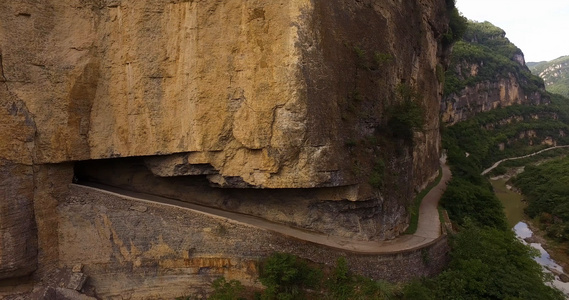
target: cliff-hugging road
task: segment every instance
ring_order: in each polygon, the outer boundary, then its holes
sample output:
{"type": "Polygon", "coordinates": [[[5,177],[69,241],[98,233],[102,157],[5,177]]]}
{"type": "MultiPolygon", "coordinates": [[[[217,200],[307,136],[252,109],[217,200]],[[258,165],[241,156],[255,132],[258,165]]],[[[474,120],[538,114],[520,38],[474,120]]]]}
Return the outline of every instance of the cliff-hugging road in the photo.
{"type": "Polygon", "coordinates": [[[509,158],[503,159],[495,163],[489,168],[488,168],[481,173],[481,175],[485,175],[487,174],[497,167],[503,162],[511,160],[517,160],[529,157],[548,151],[561,148],[569,148],[569,145],[566,145],[562,146],[556,146],[548,148],[535,152],[534,153],[518,157],[509,158]]]}
{"type": "Polygon", "coordinates": [[[441,228],[438,210],[437,211],[438,202],[445,190],[447,181],[451,178],[451,173],[445,162],[441,161],[443,175],[439,183],[424,197],[419,210],[419,219],[417,231],[411,235],[403,235],[392,240],[384,241],[361,241],[335,236],[331,236],[320,233],[308,231],[273,222],[254,216],[232,212],[173,199],[154,195],[130,191],[114,187],[93,183],[84,184],[86,188],[109,194],[113,194],[133,201],[157,203],[198,212],[215,217],[226,219],[230,221],[255,227],[279,233],[300,240],[358,253],[385,254],[401,252],[422,247],[431,243],[441,236],[441,228]]]}

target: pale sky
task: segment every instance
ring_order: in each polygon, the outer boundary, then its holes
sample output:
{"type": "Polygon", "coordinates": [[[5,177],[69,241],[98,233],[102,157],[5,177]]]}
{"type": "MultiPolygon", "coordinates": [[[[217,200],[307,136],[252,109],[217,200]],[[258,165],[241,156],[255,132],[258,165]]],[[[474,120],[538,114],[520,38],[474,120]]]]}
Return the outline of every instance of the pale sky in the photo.
{"type": "Polygon", "coordinates": [[[506,37],[523,51],[527,62],[548,61],[569,54],[569,0],[457,0],[457,6],[464,16],[471,20],[478,21],[488,21],[506,31],[506,37]]]}

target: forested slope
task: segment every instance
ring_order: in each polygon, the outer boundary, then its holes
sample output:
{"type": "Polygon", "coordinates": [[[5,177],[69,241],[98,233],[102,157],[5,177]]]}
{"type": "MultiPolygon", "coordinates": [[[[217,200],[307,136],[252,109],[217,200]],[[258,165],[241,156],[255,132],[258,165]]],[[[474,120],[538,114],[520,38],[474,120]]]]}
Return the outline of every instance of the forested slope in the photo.
{"type": "Polygon", "coordinates": [[[441,103],[441,118],[444,123],[453,124],[473,117],[479,113],[517,104],[539,105],[548,103],[549,99],[546,94],[543,81],[539,77],[532,75],[525,63],[523,52],[508,40],[504,31],[488,22],[477,22],[469,21],[467,29],[462,40],[454,45],[450,67],[445,74],[445,80],[444,97],[441,103]]]}
{"type": "Polygon", "coordinates": [[[534,74],[541,77],[545,82],[547,91],[569,97],[569,56],[563,56],[554,60],[536,63],[532,63],[530,69],[532,72],[534,74]]]}
{"type": "Polygon", "coordinates": [[[561,294],[542,284],[544,278],[541,269],[532,259],[532,252],[518,241],[506,223],[503,208],[487,179],[480,175],[484,168],[503,158],[528,154],[553,145],[568,144],[569,122],[569,99],[546,92],[542,80],[536,76],[531,75],[526,65],[521,50],[509,42],[504,31],[487,22],[481,23],[471,22],[463,40],[455,45],[451,66],[446,73],[445,97],[442,102],[441,118],[447,125],[443,130],[443,148],[447,150],[448,161],[451,166],[453,177],[441,202],[459,232],[453,241],[452,260],[449,269],[436,279],[424,283],[444,287],[439,299],[564,299],[561,294]]]}

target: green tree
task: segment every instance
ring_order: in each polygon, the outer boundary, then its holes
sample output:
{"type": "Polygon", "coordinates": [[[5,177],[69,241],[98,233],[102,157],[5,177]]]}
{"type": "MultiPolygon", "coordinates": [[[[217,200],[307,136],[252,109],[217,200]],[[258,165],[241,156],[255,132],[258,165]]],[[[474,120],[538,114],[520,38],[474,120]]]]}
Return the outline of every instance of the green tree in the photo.
{"type": "Polygon", "coordinates": [[[397,90],[398,96],[397,102],[389,107],[387,112],[389,117],[388,121],[388,125],[394,137],[399,138],[411,143],[413,139],[414,131],[422,130],[425,122],[425,118],[424,111],[420,104],[421,95],[406,84],[399,85],[397,90]]]}
{"type": "Polygon", "coordinates": [[[264,261],[261,267],[260,272],[259,280],[266,288],[262,295],[262,299],[277,299],[281,300],[290,299],[302,299],[305,293],[305,289],[317,287],[322,279],[322,274],[321,270],[309,267],[306,262],[302,261],[292,254],[284,253],[275,253],[264,261]]]}
{"type": "Polygon", "coordinates": [[[246,298],[241,297],[241,293],[244,291],[244,287],[240,282],[236,280],[232,280],[228,282],[226,280],[223,276],[213,281],[212,285],[214,292],[207,298],[210,300],[240,300],[246,298]]]}
{"type": "Polygon", "coordinates": [[[569,158],[565,157],[547,162],[537,166],[526,166],[525,171],[512,179],[513,184],[520,188],[528,203],[526,212],[530,217],[539,219],[541,226],[545,229],[549,236],[562,242],[569,242],[569,158]]]}
{"type": "Polygon", "coordinates": [[[531,258],[537,254],[532,248],[517,241],[512,231],[493,228],[480,228],[471,223],[467,223],[464,228],[453,240],[452,244],[453,250],[451,254],[452,258],[449,268],[436,279],[437,293],[437,299],[538,299],[542,300],[551,299],[564,299],[562,293],[548,286],[543,283],[545,278],[541,267],[531,258]]]}
{"type": "Polygon", "coordinates": [[[492,191],[488,187],[484,186],[476,185],[466,180],[454,177],[449,184],[446,191],[441,199],[442,205],[448,210],[449,214],[453,219],[457,220],[459,224],[463,224],[467,218],[473,221],[479,226],[492,227],[504,230],[507,229],[503,207],[492,191]]]}
{"type": "Polygon", "coordinates": [[[337,259],[336,266],[331,275],[327,283],[329,289],[333,298],[338,300],[345,299],[349,299],[353,296],[352,294],[353,290],[352,281],[351,274],[350,276],[346,260],[343,256],[337,259]]]}

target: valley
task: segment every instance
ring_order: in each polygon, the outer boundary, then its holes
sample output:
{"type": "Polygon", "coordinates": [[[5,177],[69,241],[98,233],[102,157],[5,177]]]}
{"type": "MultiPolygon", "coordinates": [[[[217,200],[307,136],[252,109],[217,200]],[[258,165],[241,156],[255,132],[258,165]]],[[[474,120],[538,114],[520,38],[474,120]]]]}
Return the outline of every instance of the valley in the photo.
{"type": "MultiPolygon", "coordinates": [[[[526,210],[528,206],[528,200],[518,191],[513,190],[518,186],[512,186],[511,177],[516,182],[516,177],[523,173],[526,166],[510,168],[507,173],[493,178],[490,178],[494,191],[504,207],[508,225],[516,234],[517,238],[526,244],[539,251],[539,255],[534,258],[544,269],[547,272],[555,276],[552,285],[563,292],[567,297],[569,294],[569,287],[568,278],[565,268],[569,267],[566,255],[559,255],[559,250],[564,251],[565,247],[561,247],[556,241],[544,239],[547,235],[550,239],[553,237],[545,233],[541,230],[537,230],[536,226],[541,226],[539,220],[531,219],[526,215],[526,210]],[[531,227],[527,225],[530,223],[531,227]],[[558,262],[554,261],[555,258],[558,262]]],[[[544,162],[538,159],[531,162],[525,163],[530,166],[542,164],[544,162]]],[[[545,152],[542,150],[523,158],[531,157],[545,152]]],[[[521,158],[511,158],[510,160],[523,159],[521,158]]],[[[489,171],[498,164],[484,171],[489,171]]],[[[555,158],[549,158],[548,161],[555,160],[555,158]]]]}

